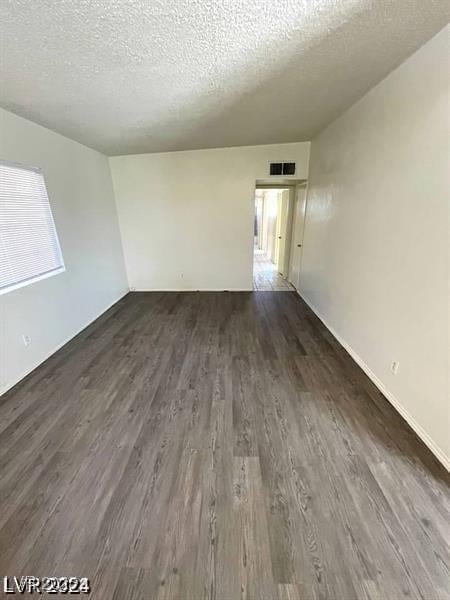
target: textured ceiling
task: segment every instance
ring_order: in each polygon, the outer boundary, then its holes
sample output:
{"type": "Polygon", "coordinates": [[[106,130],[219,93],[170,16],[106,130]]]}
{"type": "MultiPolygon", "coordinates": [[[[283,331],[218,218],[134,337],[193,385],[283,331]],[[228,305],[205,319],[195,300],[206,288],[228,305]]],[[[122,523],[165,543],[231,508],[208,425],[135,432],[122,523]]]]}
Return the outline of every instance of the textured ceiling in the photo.
{"type": "Polygon", "coordinates": [[[235,0],[2,0],[0,4],[0,105],[110,155],[133,153],[308,140],[447,23],[447,0],[235,0]]]}

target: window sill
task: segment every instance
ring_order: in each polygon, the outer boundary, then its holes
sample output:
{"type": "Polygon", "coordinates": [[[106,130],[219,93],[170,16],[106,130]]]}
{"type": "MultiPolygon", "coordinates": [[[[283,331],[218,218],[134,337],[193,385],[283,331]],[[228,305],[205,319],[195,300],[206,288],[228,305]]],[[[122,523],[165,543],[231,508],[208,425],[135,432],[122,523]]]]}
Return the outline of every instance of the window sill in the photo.
{"type": "Polygon", "coordinates": [[[0,295],[2,295],[32,284],[39,281],[43,280],[66,271],[65,266],[62,266],[42,274],[41,274],[22,281],[17,283],[6,286],[0,289],[0,295]]]}

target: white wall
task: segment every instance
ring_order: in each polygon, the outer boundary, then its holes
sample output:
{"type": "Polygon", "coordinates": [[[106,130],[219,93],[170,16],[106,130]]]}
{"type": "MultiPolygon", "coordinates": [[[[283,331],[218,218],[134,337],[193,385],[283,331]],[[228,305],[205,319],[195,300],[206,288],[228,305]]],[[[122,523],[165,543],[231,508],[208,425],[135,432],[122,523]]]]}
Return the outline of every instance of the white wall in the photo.
{"type": "Polygon", "coordinates": [[[301,143],[124,156],[110,158],[110,162],[119,214],[126,264],[130,287],[140,290],[211,290],[236,290],[252,288],[253,226],[255,180],[267,178],[269,160],[291,160],[297,162],[297,178],[307,178],[310,143],[301,143]]]}
{"type": "Polygon", "coordinates": [[[39,167],[43,170],[66,267],[66,272],[0,296],[0,392],[12,386],[101,313],[128,290],[108,160],[101,154],[13,114],[0,109],[0,158],[6,160],[39,167]],[[30,335],[32,342],[27,348],[23,345],[22,334],[30,335]]]}
{"type": "Polygon", "coordinates": [[[448,165],[448,31],[443,31],[430,41],[315,139],[312,143],[310,177],[301,279],[301,294],[324,321],[352,351],[416,430],[444,462],[450,456],[449,440],[448,337],[449,299],[448,280],[449,226],[448,165]],[[400,361],[399,373],[395,377],[389,370],[392,360],[400,361]]]}

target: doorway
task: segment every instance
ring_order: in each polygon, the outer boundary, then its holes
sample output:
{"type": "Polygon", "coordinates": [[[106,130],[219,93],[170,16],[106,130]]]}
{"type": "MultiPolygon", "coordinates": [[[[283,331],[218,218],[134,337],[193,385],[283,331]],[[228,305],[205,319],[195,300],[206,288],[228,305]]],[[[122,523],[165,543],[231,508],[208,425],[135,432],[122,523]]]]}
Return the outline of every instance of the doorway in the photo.
{"type": "Polygon", "coordinates": [[[300,270],[303,247],[304,219],[306,206],[306,181],[292,185],[278,185],[257,184],[255,192],[253,281],[253,289],[258,290],[285,291],[300,290],[300,270]]]}
{"type": "Polygon", "coordinates": [[[256,188],[255,193],[254,248],[253,277],[253,289],[258,290],[281,291],[291,291],[296,288],[289,282],[290,242],[292,223],[292,190],[288,188],[256,188]]]}

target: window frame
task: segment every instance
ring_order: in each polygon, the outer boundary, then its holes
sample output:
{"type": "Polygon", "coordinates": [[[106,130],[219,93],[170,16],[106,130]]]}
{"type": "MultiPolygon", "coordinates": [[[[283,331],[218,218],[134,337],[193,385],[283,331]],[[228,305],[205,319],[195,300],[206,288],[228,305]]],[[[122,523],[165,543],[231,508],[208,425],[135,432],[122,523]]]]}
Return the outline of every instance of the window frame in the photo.
{"type": "Polygon", "coordinates": [[[0,159],[0,165],[37,173],[42,176],[50,209],[51,218],[53,225],[61,265],[53,269],[32,276],[17,282],[9,284],[0,288],[0,296],[43,280],[66,271],[65,263],[59,238],[53,213],[53,211],[44,174],[42,168],[23,164],[18,162],[0,159]]]}

